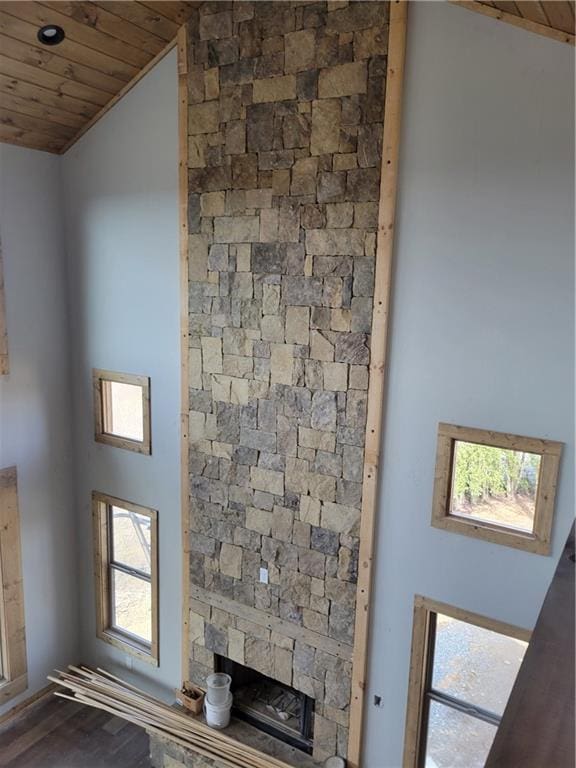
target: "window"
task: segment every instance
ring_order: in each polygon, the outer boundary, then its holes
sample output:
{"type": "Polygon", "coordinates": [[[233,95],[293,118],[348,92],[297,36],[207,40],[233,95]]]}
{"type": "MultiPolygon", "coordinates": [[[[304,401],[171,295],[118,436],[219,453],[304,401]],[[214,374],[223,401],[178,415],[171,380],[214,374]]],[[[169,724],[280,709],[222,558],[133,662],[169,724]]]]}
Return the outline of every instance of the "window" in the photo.
{"type": "Polygon", "coordinates": [[[4,295],[3,269],[2,260],[2,254],[0,249],[0,375],[8,374],[9,370],[7,333],[6,324],[5,302],[4,295]]]}
{"type": "Polygon", "coordinates": [[[93,375],[95,406],[95,439],[99,442],[146,454],[151,454],[150,425],[150,381],[148,377],[100,370],[94,370],[93,375]]]}
{"type": "Polygon", "coordinates": [[[158,599],[157,576],[157,511],[102,494],[93,492],[93,511],[95,554],[95,575],[97,622],[97,634],[101,639],[153,664],[158,664],[158,599]]]}
{"type": "Polygon", "coordinates": [[[418,596],[415,600],[404,758],[404,768],[483,768],[523,658],[531,634],[527,631],[418,596]]]}
{"type": "Polygon", "coordinates": [[[27,668],[20,535],[17,493],[17,474],[16,467],[0,470],[0,705],[27,689],[27,668]]]}
{"type": "Polygon", "coordinates": [[[549,554],[555,495],[562,444],[556,442],[440,423],[438,435],[432,521],[432,526],[541,554],[549,554]]]}

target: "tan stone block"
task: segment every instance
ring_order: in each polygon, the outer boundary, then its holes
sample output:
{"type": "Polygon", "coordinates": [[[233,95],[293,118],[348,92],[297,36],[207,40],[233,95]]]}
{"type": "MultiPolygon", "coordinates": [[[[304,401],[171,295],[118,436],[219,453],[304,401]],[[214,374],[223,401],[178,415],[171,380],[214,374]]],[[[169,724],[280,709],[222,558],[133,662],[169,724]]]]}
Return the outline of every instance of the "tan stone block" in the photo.
{"type": "Polygon", "coordinates": [[[234,545],[224,543],[221,545],[220,558],[220,570],[222,574],[239,579],[242,577],[242,548],[234,545]]]}
{"type": "Polygon", "coordinates": [[[314,718],[314,738],[313,757],[316,761],[321,763],[336,754],[337,746],[337,724],[315,713],[314,718]]]}
{"type": "Polygon", "coordinates": [[[224,11],[219,13],[201,14],[199,22],[199,34],[200,40],[210,40],[232,37],[232,15],[230,11],[224,11]]]}
{"type": "Polygon", "coordinates": [[[259,238],[260,242],[277,242],[278,236],[279,213],[277,209],[273,208],[260,210],[260,225],[259,238]]]}
{"type": "Polygon", "coordinates": [[[288,195],[290,192],[290,169],[276,169],[272,171],[273,195],[279,196],[288,195]]]}
{"type": "Polygon", "coordinates": [[[225,192],[222,191],[202,193],[200,200],[202,216],[210,217],[219,216],[223,216],[225,211],[225,192]]]}
{"type": "Polygon", "coordinates": [[[315,451],[309,448],[305,448],[298,446],[297,450],[297,454],[298,458],[304,459],[311,463],[315,460],[315,451]]]}
{"type": "Polygon", "coordinates": [[[212,455],[216,457],[230,460],[234,452],[234,446],[229,443],[225,443],[213,440],[212,445],[212,455]]]}
{"type": "Polygon", "coordinates": [[[311,595],[318,597],[324,597],[325,592],[325,588],[324,579],[319,579],[312,576],[311,585],[311,595]]]}
{"type": "Polygon", "coordinates": [[[204,617],[190,610],[189,615],[189,639],[191,643],[195,643],[204,647],[204,638],[205,624],[204,617]]]}
{"type": "Polygon", "coordinates": [[[280,301],[280,286],[268,284],[263,284],[263,313],[266,315],[272,315],[278,312],[280,301]]]}
{"type": "Polygon", "coordinates": [[[322,506],[321,519],[321,523],[322,527],[340,533],[347,533],[357,536],[359,532],[360,510],[347,506],[326,501],[322,506]]]}
{"type": "Polygon", "coordinates": [[[253,80],[253,103],[259,103],[274,102],[286,100],[291,100],[296,98],[296,79],[294,75],[286,75],[284,76],[253,80]]]}
{"type": "Polygon", "coordinates": [[[162,768],[186,768],[184,763],[174,758],[168,754],[163,754],[163,763],[162,768]]]}
{"type": "Polygon", "coordinates": [[[335,452],[335,434],[305,427],[299,427],[299,434],[298,441],[300,445],[306,448],[328,452],[335,452]]]}
{"type": "Polygon", "coordinates": [[[378,214],[379,204],[375,202],[354,203],[354,227],[362,229],[376,229],[378,225],[378,214]]]}
{"type": "Polygon", "coordinates": [[[247,379],[232,377],[231,381],[230,402],[234,404],[246,405],[249,403],[250,395],[250,383],[247,379]]]}
{"type": "Polygon", "coordinates": [[[228,627],[228,657],[232,660],[239,664],[244,665],[245,663],[244,647],[245,641],[245,633],[232,627],[228,627]]]}
{"type": "Polygon", "coordinates": [[[229,355],[225,354],[223,357],[223,373],[232,377],[244,378],[251,377],[253,369],[253,358],[236,355],[229,355]]]}
{"type": "Polygon", "coordinates": [[[320,332],[316,330],[310,330],[310,355],[311,359],[329,362],[334,361],[334,347],[326,337],[320,332]]]}
{"type": "Polygon", "coordinates": [[[305,628],[323,635],[327,635],[328,631],[328,617],[308,608],[303,608],[303,624],[305,628]]]}
{"type": "Polygon", "coordinates": [[[274,656],[274,678],[285,685],[291,686],[292,680],[293,656],[292,651],[276,646],[273,647],[274,656]]]}
{"type": "Polygon", "coordinates": [[[293,367],[294,362],[293,357],[293,345],[287,344],[272,344],[271,349],[271,383],[285,384],[292,385],[293,367]]]}
{"type": "Polygon", "coordinates": [[[364,232],[356,229],[333,229],[308,229],[306,232],[306,251],[312,255],[335,256],[339,255],[358,256],[364,256],[365,241],[364,232]]]}
{"type": "Polygon", "coordinates": [[[292,170],[292,182],[290,190],[292,195],[312,195],[316,193],[316,181],[318,166],[318,157],[309,157],[296,160],[292,170]]]}
{"type": "Polygon", "coordinates": [[[280,496],[284,496],[284,473],[277,471],[269,470],[259,467],[251,467],[250,473],[251,477],[251,487],[257,490],[260,490],[280,496]]]}
{"type": "Polygon", "coordinates": [[[206,136],[188,136],[188,168],[201,168],[206,166],[205,152],[207,145],[207,140],[206,136]]]}
{"type": "Polygon", "coordinates": [[[231,216],[229,217],[216,217],[214,220],[214,242],[227,243],[234,243],[253,242],[258,241],[260,230],[259,216],[231,216]]]}
{"type": "Polygon", "coordinates": [[[196,389],[202,389],[202,360],[201,349],[195,348],[189,348],[188,355],[189,387],[196,389]]]}
{"type": "Polygon", "coordinates": [[[188,238],[189,266],[189,280],[201,282],[207,280],[208,274],[208,239],[206,235],[202,234],[191,234],[188,238]]]}
{"type": "Polygon", "coordinates": [[[323,475],[316,473],[309,473],[308,478],[308,484],[309,492],[311,496],[324,502],[335,502],[336,496],[336,478],[327,475],[323,475]]]}
{"type": "Polygon", "coordinates": [[[271,189],[256,189],[246,190],[246,207],[252,209],[261,208],[271,208],[272,204],[272,198],[273,190],[271,189]]]}
{"type": "Polygon", "coordinates": [[[351,310],[347,309],[335,308],[337,309],[331,309],[331,315],[330,326],[331,330],[341,332],[349,332],[351,327],[351,310]]]}
{"type": "Polygon", "coordinates": [[[361,365],[350,365],[350,389],[367,390],[368,388],[368,367],[361,365]]]}
{"type": "Polygon", "coordinates": [[[357,31],[354,34],[354,56],[355,60],[370,58],[374,56],[381,56],[386,55],[388,48],[388,39],[387,26],[379,26],[357,31]]]}
{"type": "Polygon", "coordinates": [[[319,526],[321,513],[321,505],[320,501],[310,496],[301,496],[300,501],[299,514],[300,520],[314,526],[319,526]]]}
{"type": "Polygon", "coordinates": [[[272,523],[272,513],[267,511],[251,507],[246,508],[246,528],[257,532],[265,536],[270,536],[272,523]]]}
{"type": "Polygon", "coordinates": [[[294,639],[288,637],[279,633],[272,631],[270,636],[270,640],[272,644],[281,648],[288,650],[294,650],[294,639]]]}
{"type": "Polygon", "coordinates": [[[327,228],[348,228],[352,226],[354,210],[352,203],[336,203],[334,204],[326,204],[327,228]]]}
{"type": "Polygon", "coordinates": [[[341,103],[339,99],[327,99],[323,100],[314,101],[312,105],[312,125],[310,151],[312,156],[337,152],[339,147],[340,137],[341,107],[341,103]]]}
{"type": "Polygon", "coordinates": [[[217,402],[230,402],[231,394],[231,379],[229,376],[214,374],[211,378],[211,385],[212,399],[217,402]]]}
{"type": "Polygon", "coordinates": [[[283,318],[279,315],[266,315],[262,317],[261,326],[261,330],[262,340],[281,343],[284,342],[284,337],[285,331],[283,318]]]}
{"type": "Polygon", "coordinates": [[[250,244],[239,244],[235,247],[237,248],[236,257],[236,266],[237,272],[250,272],[251,268],[251,248],[250,244]]]}
{"type": "Polygon", "coordinates": [[[310,312],[309,307],[296,307],[288,306],[286,312],[286,342],[295,344],[308,345],[309,341],[309,332],[310,312]]]}
{"type": "Polygon", "coordinates": [[[341,363],[323,362],[324,389],[331,391],[347,391],[348,385],[348,365],[345,363],[341,363]]]}
{"type": "Polygon", "coordinates": [[[306,70],[312,68],[315,62],[315,29],[306,29],[286,34],[284,38],[285,50],[285,72],[292,73],[306,70]]]}
{"type": "Polygon", "coordinates": [[[226,154],[244,154],[246,150],[246,124],[244,120],[236,120],[226,123],[225,142],[225,150],[226,154]]]}
{"type": "Polygon", "coordinates": [[[366,256],[375,256],[376,252],[376,233],[372,232],[368,232],[365,237],[365,241],[364,252],[366,256]]]}
{"type": "Polygon", "coordinates": [[[288,457],[286,464],[285,480],[287,490],[297,493],[308,494],[308,462],[297,458],[288,457]]]}
{"type": "Polygon", "coordinates": [[[188,132],[191,135],[205,134],[219,131],[219,121],[220,117],[218,101],[211,101],[193,105],[189,109],[188,132]]]}
{"type": "Polygon", "coordinates": [[[363,93],[366,93],[367,87],[367,69],[365,60],[356,62],[346,63],[320,70],[318,85],[318,93],[319,99],[327,99],[335,97],[340,97],[363,93]]]}
{"type": "Polygon", "coordinates": [[[203,368],[203,373],[222,373],[222,342],[220,338],[212,337],[202,337],[201,341],[203,368]]]}
{"type": "Polygon", "coordinates": [[[219,67],[214,67],[204,71],[204,81],[205,97],[207,101],[219,98],[220,91],[219,84],[219,67]]]}
{"type": "Polygon", "coordinates": [[[275,505],[273,509],[272,526],[272,537],[278,540],[286,542],[291,542],[292,536],[294,517],[294,512],[287,508],[275,505]]]}
{"type": "Polygon", "coordinates": [[[352,169],[357,168],[358,164],[357,157],[356,153],[346,153],[342,154],[335,154],[333,157],[333,171],[340,171],[352,169]]]}

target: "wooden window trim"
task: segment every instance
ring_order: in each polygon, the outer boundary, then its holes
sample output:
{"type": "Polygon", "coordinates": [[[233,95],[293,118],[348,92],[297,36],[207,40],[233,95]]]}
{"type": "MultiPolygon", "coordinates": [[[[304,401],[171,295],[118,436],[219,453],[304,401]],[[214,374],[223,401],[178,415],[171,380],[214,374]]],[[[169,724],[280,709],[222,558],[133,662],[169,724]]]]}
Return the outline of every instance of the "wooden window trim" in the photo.
{"type": "Polygon", "coordinates": [[[414,601],[412,638],[405,733],[403,768],[419,768],[419,762],[423,730],[423,716],[425,712],[425,686],[429,673],[431,622],[431,614],[442,614],[470,624],[526,642],[530,642],[531,632],[525,629],[418,595],[416,595],[414,601]]]}
{"type": "Polygon", "coordinates": [[[549,555],[551,550],[551,538],[554,508],[560,461],[563,444],[558,442],[448,424],[440,423],[438,429],[435,476],[432,511],[432,525],[437,528],[478,538],[489,542],[512,547],[543,555],[549,555]],[[541,456],[541,460],[534,515],[534,529],[532,533],[486,521],[465,518],[450,514],[450,507],[455,441],[471,442],[508,449],[535,453],[541,456]]]}
{"type": "Polygon", "coordinates": [[[149,508],[95,491],[92,496],[93,533],[94,539],[94,569],[96,608],[96,633],[98,638],[119,649],[155,666],[159,664],[158,590],[158,546],[157,511],[149,508]],[[149,517],[151,521],[151,572],[150,576],[152,609],[151,624],[152,637],[150,646],[116,629],[111,626],[111,593],[109,576],[111,563],[109,518],[108,511],[111,506],[117,506],[132,512],[149,517]]]}
{"type": "Polygon", "coordinates": [[[150,402],[150,378],[145,376],[110,371],[99,369],[93,369],[93,378],[94,411],[95,421],[95,440],[101,443],[147,455],[151,455],[151,425],[150,402]],[[143,426],[143,440],[139,441],[119,436],[106,432],[104,428],[105,422],[105,416],[104,387],[111,382],[140,386],[142,390],[143,426]]]}
{"type": "Polygon", "coordinates": [[[0,679],[0,706],[28,688],[24,603],[19,516],[17,490],[17,467],[0,470],[0,633],[2,668],[0,679]]]}
{"type": "Polygon", "coordinates": [[[4,286],[2,252],[0,247],[0,375],[7,375],[9,371],[8,343],[6,321],[5,296],[4,286]]]}

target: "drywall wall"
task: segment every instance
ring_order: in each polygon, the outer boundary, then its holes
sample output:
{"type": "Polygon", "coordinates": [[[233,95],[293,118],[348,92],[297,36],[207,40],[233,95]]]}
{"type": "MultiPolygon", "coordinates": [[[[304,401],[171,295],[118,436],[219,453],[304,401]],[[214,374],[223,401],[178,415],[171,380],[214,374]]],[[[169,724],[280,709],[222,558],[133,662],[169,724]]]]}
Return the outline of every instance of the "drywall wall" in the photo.
{"type": "Polygon", "coordinates": [[[179,439],[180,388],[179,313],[177,84],[176,53],[172,52],[63,157],[63,177],[70,290],[73,356],[74,432],[76,460],[76,501],[80,563],[78,578],[81,584],[81,643],[83,660],[126,672],[126,666],[160,686],[174,686],[180,682],[181,586],[180,444],[179,439]],[[132,658],[96,638],[90,498],[93,489],[158,510],[160,603],[160,665],[158,669],[132,658]],[[151,376],[152,456],[146,456],[94,442],[94,429],[91,374],[94,367],[151,376]]]}
{"type": "Polygon", "coordinates": [[[10,374],[0,377],[0,467],[17,466],[22,550],[29,688],[0,708],[0,714],[47,685],[46,676],[56,667],[78,658],[77,609],[77,582],[72,576],[76,570],[74,519],[71,487],[72,463],[68,374],[65,269],[61,212],[59,204],[60,182],[58,157],[38,151],[0,144],[0,236],[2,241],[10,366],[10,374]]]}
{"type": "Polygon", "coordinates": [[[391,349],[376,554],[365,761],[366,768],[397,768],[401,766],[414,593],[418,593],[532,629],[574,515],[574,309],[573,234],[574,100],[573,49],[444,3],[413,3],[410,8],[406,85],[402,139],[391,349]],[[553,537],[553,556],[539,556],[430,528],[437,422],[443,421],[565,441],[553,537]],[[382,696],[381,709],[372,704],[374,694],[382,696]]]}

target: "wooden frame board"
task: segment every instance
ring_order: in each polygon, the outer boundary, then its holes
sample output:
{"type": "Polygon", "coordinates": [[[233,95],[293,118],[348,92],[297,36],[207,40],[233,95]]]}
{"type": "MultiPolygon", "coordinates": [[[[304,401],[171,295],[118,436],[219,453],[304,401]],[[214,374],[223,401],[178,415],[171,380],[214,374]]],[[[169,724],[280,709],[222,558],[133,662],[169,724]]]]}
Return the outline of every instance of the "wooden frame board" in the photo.
{"type": "Polygon", "coordinates": [[[432,613],[440,613],[470,624],[526,642],[530,640],[531,632],[521,628],[418,595],[416,595],[414,601],[413,625],[407,707],[403,763],[403,768],[418,768],[422,729],[422,719],[429,653],[430,631],[430,617],[432,613]]]}
{"type": "Polygon", "coordinates": [[[0,243],[0,375],[5,375],[9,373],[8,343],[6,321],[5,296],[3,274],[3,265],[1,245],[0,243]]]}
{"type": "Polygon", "coordinates": [[[93,369],[93,387],[95,430],[95,440],[100,443],[148,455],[151,454],[150,378],[145,376],[122,373],[99,369],[93,369]],[[109,400],[109,389],[107,385],[112,382],[132,385],[142,388],[143,441],[139,441],[120,436],[106,431],[106,422],[111,420],[111,408],[109,400]]]}
{"type": "Polygon", "coordinates": [[[188,88],[187,33],[186,24],[179,28],[177,36],[178,71],[178,120],[179,154],[179,233],[180,279],[181,395],[180,429],[181,463],[181,473],[180,477],[181,493],[182,576],[182,611],[181,676],[183,682],[188,676],[189,609],[190,591],[189,564],[189,445],[188,429],[189,415],[189,329],[188,306],[188,162],[188,88]]]}
{"type": "Polygon", "coordinates": [[[370,360],[370,369],[363,483],[358,582],[357,588],[348,755],[348,768],[361,768],[363,717],[366,682],[370,618],[371,589],[378,493],[378,473],[381,459],[382,423],[387,365],[393,255],[403,84],[406,43],[407,0],[391,0],[390,11],[380,195],[370,360]]]}
{"type": "Polygon", "coordinates": [[[562,443],[467,427],[440,423],[438,429],[436,461],[432,511],[432,525],[437,528],[478,538],[494,543],[513,547],[534,553],[546,555],[550,554],[555,497],[562,447],[562,443]],[[461,441],[538,454],[541,459],[535,506],[533,533],[491,522],[452,514],[450,508],[454,461],[454,449],[457,441],[461,441]]]}
{"type": "Polygon", "coordinates": [[[157,511],[149,508],[95,491],[92,495],[94,562],[94,577],[96,608],[96,627],[97,637],[115,647],[155,666],[159,664],[158,577],[158,534],[157,511]],[[151,572],[150,577],[151,589],[152,615],[151,619],[152,635],[150,647],[136,641],[111,627],[111,597],[110,574],[111,561],[109,520],[108,509],[113,505],[150,518],[151,524],[151,572]]]}
{"type": "Polygon", "coordinates": [[[17,471],[16,466],[0,470],[0,641],[1,645],[0,690],[0,706],[27,689],[28,685],[23,583],[17,487],[17,471]]]}

